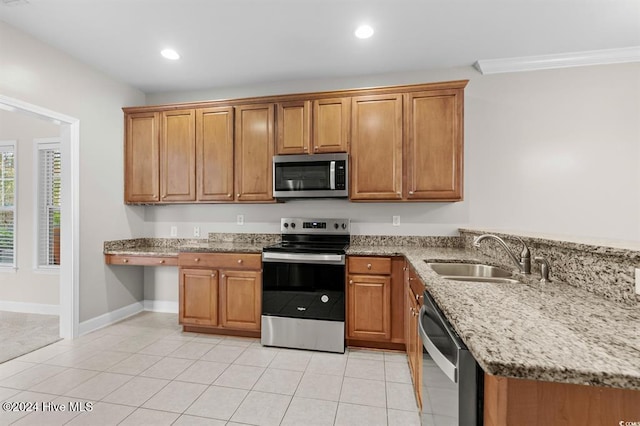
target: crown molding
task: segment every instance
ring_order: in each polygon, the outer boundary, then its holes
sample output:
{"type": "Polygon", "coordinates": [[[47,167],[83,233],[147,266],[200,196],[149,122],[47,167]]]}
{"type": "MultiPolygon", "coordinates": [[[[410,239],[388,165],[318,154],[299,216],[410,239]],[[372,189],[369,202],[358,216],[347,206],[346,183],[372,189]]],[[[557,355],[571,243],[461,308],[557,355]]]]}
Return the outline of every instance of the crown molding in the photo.
{"type": "Polygon", "coordinates": [[[600,65],[621,63],[640,62],[640,46],[632,46],[634,47],[558,54],[498,59],[477,60],[473,66],[482,74],[490,74],[563,68],[581,66],[600,65]]]}

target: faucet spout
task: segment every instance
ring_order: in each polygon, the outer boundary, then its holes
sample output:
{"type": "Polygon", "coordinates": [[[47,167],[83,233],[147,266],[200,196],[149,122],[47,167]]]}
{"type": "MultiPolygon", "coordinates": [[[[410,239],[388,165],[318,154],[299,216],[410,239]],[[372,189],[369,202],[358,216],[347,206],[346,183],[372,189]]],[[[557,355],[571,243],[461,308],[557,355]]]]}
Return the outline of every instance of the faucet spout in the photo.
{"type": "Polygon", "coordinates": [[[498,242],[505,250],[509,256],[517,266],[520,271],[525,274],[531,274],[531,256],[530,251],[524,242],[520,238],[516,237],[522,244],[523,248],[520,254],[520,260],[515,256],[509,248],[503,239],[495,235],[491,234],[484,234],[474,238],[473,244],[476,248],[480,246],[480,242],[486,239],[492,239],[498,242]]]}

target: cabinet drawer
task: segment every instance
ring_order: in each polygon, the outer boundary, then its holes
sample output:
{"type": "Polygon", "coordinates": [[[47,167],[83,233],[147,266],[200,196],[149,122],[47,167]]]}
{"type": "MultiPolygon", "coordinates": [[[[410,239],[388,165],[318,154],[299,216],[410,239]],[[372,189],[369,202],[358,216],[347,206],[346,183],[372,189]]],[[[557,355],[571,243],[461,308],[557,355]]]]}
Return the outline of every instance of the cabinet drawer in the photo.
{"type": "Polygon", "coordinates": [[[180,253],[178,260],[179,267],[203,267],[229,269],[253,269],[257,270],[261,269],[261,254],[231,253],[180,253]]]}
{"type": "Polygon", "coordinates": [[[134,255],[125,255],[105,254],[105,264],[122,265],[152,266],[175,266],[179,263],[177,257],[134,255]]]}
{"type": "Polygon", "coordinates": [[[349,273],[366,274],[380,274],[387,275],[391,273],[391,258],[381,257],[349,257],[348,262],[348,267],[349,273]]]}

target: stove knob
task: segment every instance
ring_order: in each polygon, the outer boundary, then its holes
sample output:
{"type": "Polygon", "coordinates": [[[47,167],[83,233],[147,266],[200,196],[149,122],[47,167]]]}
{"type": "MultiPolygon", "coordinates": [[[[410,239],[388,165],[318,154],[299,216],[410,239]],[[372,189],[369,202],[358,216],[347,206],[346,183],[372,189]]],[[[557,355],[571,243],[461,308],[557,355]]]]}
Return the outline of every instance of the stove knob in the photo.
{"type": "Polygon", "coordinates": [[[334,228],[336,229],[340,228],[339,227],[338,223],[334,223],[334,228]]]}
{"type": "Polygon", "coordinates": [[[295,223],[291,223],[291,228],[295,228],[296,227],[295,223]]]}
{"type": "Polygon", "coordinates": [[[342,229],[346,229],[347,226],[346,223],[342,223],[342,229]]]}
{"type": "Polygon", "coordinates": [[[283,228],[288,228],[289,226],[289,224],[285,222],[283,226],[285,227],[283,228]]]}

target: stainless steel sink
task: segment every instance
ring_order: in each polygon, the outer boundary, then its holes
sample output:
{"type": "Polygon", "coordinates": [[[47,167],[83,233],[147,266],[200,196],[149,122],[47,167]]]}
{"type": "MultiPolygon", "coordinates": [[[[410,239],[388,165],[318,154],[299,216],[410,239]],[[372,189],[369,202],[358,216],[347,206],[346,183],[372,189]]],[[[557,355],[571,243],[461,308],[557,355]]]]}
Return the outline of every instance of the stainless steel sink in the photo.
{"type": "Polygon", "coordinates": [[[443,278],[447,280],[458,281],[476,282],[489,283],[519,283],[521,282],[513,278],[495,277],[486,277],[464,276],[444,276],[443,278]]]}
{"type": "Polygon", "coordinates": [[[482,264],[460,263],[427,263],[434,271],[440,275],[451,276],[478,277],[512,277],[512,272],[496,267],[482,264]]]}
{"type": "Polygon", "coordinates": [[[504,269],[488,265],[468,263],[443,263],[427,262],[427,265],[431,267],[437,274],[448,280],[491,283],[519,283],[520,281],[512,278],[512,272],[504,269]]]}

